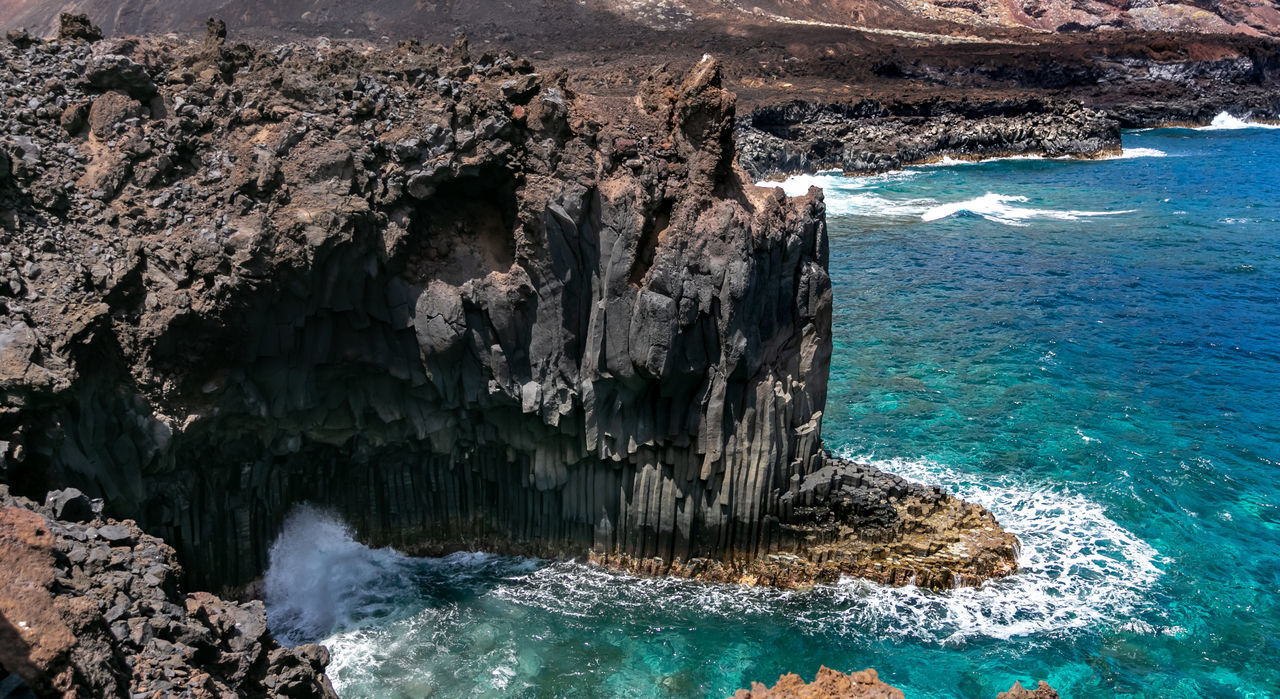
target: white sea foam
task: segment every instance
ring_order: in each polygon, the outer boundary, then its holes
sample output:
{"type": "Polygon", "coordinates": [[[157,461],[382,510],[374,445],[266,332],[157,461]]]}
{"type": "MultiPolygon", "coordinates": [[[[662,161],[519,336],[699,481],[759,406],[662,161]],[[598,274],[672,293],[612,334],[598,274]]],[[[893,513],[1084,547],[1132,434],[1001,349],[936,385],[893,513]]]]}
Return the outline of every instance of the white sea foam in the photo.
{"type": "Polygon", "coordinates": [[[1019,574],[975,588],[958,589],[939,594],[910,588],[888,588],[860,582],[846,583],[844,592],[851,603],[842,620],[852,629],[885,627],[898,634],[948,643],[978,636],[1002,638],[1104,625],[1119,625],[1129,620],[1145,603],[1146,592],[1161,574],[1155,549],[1111,520],[1101,506],[1064,488],[1038,486],[1007,478],[977,478],[931,462],[896,459],[872,462],[883,469],[920,482],[941,483],[957,495],[987,507],[1020,541],[1019,574]]]}
{"type": "Polygon", "coordinates": [[[578,564],[557,564],[528,574],[522,584],[496,587],[492,594],[519,604],[573,616],[607,616],[629,608],[640,614],[655,610],[695,610],[700,614],[747,620],[751,616],[792,619],[816,633],[909,638],[944,644],[976,637],[1002,638],[1120,623],[1129,620],[1145,601],[1145,592],[1160,575],[1157,551],[1107,517],[1103,507],[1066,489],[1025,484],[1009,479],[979,479],[927,461],[872,461],[878,467],[918,482],[940,483],[962,497],[985,506],[1021,541],[1019,574],[978,587],[936,592],[912,587],[892,588],[852,579],[804,593],[720,585],[703,585],[668,579],[637,579],[578,564]]]}
{"type": "Polygon", "coordinates": [[[782,182],[761,182],[760,186],[781,187],[790,197],[806,194],[811,186],[822,187],[828,215],[835,216],[906,217],[918,216],[936,202],[931,199],[894,199],[883,195],[877,191],[878,187],[895,182],[912,179],[921,175],[919,171],[899,170],[875,175],[851,177],[831,171],[810,175],[793,176],[782,182]]]}
{"type": "Polygon", "coordinates": [[[619,623],[687,628],[785,624],[801,633],[859,639],[887,637],[944,646],[984,637],[998,639],[1105,626],[1152,634],[1172,631],[1139,619],[1149,603],[1148,591],[1161,574],[1159,554],[1150,546],[1109,518],[1102,506],[1063,487],[968,474],[927,461],[869,459],[876,466],[919,482],[940,483],[959,496],[986,506],[1021,543],[1018,574],[977,587],[938,592],[911,587],[892,588],[852,579],[802,592],[629,576],[574,562],[549,563],[487,554],[457,554],[440,559],[408,559],[389,549],[373,550],[357,544],[339,521],[308,507],[293,513],[272,550],[267,582],[268,614],[275,632],[291,642],[322,640],[334,656],[329,672],[337,688],[359,692],[394,675],[398,687],[463,691],[479,682],[501,692],[520,685],[554,657],[555,646],[522,641],[565,625],[617,634],[619,623]]]}
{"type": "Polygon", "coordinates": [[[1135,210],[1106,211],[1060,210],[1018,206],[1029,201],[1027,197],[989,192],[981,196],[959,202],[939,204],[928,209],[921,215],[921,219],[927,222],[936,221],[962,213],[970,213],[994,222],[1018,226],[1028,225],[1027,221],[1033,219],[1049,219],[1069,221],[1076,221],[1084,218],[1119,215],[1133,212],[1135,210]]]}
{"type": "Polygon", "coordinates": [[[1142,147],[1137,147],[1133,148],[1123,148],[1120,154],[1106,157],[1101,159],[1108,160],[1146,158],[1162,158],[1167,157],[1167,153],[1158,149],[1142,147]]]}
{"type": "Polygon", "coordinates": [[[1280,128],[1280,124],[1261,123],[1239,118],[1224,111],[1215,116],[1210,124],[1199,129],[1204,131],[1235,130],[1254,128],[1260,128],[1275,129],[1280,128]]]}
{"type": "Polygon", "coordinates": [[[1051,157],[1035,154],[1002,156],[983,158],[969,159],[944,156],[938,160],[917,165],[912,167],[948,167],[983,164],[996,162],[1013,161],[1065,160],[1071,159],[1071,156],[1063,156],[1051,157]]]}

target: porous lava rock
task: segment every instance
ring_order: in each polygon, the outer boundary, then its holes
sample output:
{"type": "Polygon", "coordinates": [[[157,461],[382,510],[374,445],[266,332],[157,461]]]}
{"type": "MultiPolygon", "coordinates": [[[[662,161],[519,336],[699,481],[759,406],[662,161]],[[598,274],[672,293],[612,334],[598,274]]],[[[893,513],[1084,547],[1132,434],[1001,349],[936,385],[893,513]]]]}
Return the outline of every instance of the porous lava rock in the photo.
{"type": "MultiPolygon", "coordinates": [[[[142,532],[132,521],[103,520],[96,512],[85,522],[57,519],[52,508],[12,495],[0,485],[0,655],[0,665],[40,696],[85,697],[336,697],[324,672],[329,653],[321,646],[280,647],[268,634],[262,602],[235,604],[202,592],[183,594],[182,572],[169,545],[142,532]]],[[[83,494],[56,491],[47,498],[57,507],[79,502],[83,494]]]]}

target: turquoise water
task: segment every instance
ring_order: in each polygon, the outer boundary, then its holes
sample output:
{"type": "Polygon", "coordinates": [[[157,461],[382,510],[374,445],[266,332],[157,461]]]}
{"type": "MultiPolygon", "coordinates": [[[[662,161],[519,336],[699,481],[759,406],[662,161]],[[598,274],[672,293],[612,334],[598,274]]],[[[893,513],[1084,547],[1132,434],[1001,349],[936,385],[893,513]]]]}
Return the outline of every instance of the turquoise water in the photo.
{"type": "Polygon", "coordinates": [[[1280,359],[1280,129],[1171,130],[1125,134],[1126,157],[1090,162],[1024,159],[932,166],[868,178],[817,177],[790,181],[787,188],[826,185],[836,303],[835,345],[825,434],[829,447],[915,479],[938,483],[987,506],[1024,541],[1020,575],[975,589],[943,593],[883,588],[851,580],[804,594],[629,578],[582,566],[471,554],[421,561],[359,547],[322,513],[299,511],[274,549],[267,590],[273,627],[293,640],[324,640],[335,653],[331,674],[343,696],[719,696],[792,670],[810,678],[821,664],[844,671],[873,667],[910,697],[993,697],[1017,680],[1047,679],[1066,696],[1221,697],[1280,695],[1280,359]]]}

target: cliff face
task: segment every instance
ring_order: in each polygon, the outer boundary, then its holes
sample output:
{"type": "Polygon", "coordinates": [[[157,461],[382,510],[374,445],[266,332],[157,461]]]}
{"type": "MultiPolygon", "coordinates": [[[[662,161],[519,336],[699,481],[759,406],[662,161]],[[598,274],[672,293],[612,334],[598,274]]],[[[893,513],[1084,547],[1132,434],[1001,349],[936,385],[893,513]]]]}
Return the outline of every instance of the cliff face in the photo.
{"type": "Polygon", "coordinates": [[[318,42],[259,48],[226,46],[220,24],[200,46],[147,41],[22,43],[4,47],[5,116],[3,324],[0,346],[4,479],[28,494],[67,483],[81,487],[173,544],[198,585],[240,584],[260,573],[278,526],[292,504],[305,501],[337,510],[367,541],[421,554],[471,548],[550,556],[591,556],[617,568],[717,579],[799,584],[849,573],[897,583],[969,584],[1014,570],[1014,542],[984,510],[926,488],[824,455],[819,435],[830,349],[831,294],[821,194],[795,199],[745,183],[733,160],[734,102],[714,61],[704,59],[684,75],[653,73],[635,100],[574,96],[559,78],[512,56],[403,44],[393,50],[318,42]]]}

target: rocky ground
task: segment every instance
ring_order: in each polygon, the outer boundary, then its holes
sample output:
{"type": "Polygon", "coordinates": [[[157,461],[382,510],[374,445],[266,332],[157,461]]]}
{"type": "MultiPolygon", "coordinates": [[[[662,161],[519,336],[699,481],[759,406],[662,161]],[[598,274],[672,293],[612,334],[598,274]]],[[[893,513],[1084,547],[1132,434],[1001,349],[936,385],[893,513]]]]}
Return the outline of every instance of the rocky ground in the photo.
{"type": "MultiPolygon", "coordinates": [[[[0,665],[40,696],[87,697],[215,697],[238,696],[336,697],[323,671],[330,657],[323,647],[311,645],[283,649],[270,637],[262,602],[233,603],[203,592],[185,593],[174,550],[161,540],[143,533],[130,519],[122,522],[101,517],[101,505],[73,489],[49,493],[44,506],[13,495],[0,485],[0,640],[0,665]]],[[[4,680],[7,694],[21,696],[11,680],[4,680]]]]}

